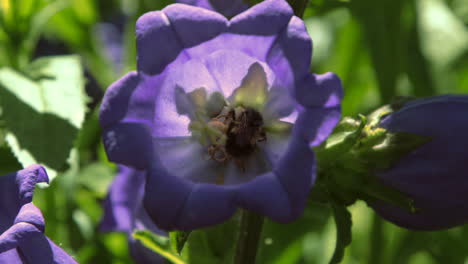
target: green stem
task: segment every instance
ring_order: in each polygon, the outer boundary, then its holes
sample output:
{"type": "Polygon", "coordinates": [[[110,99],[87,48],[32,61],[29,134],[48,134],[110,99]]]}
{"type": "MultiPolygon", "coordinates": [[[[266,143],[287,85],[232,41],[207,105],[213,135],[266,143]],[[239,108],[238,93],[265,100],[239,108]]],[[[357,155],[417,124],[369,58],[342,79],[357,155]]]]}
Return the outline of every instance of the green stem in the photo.
{"type": "Polygon", "coordinates": [[[239,235],[237,242],[236,254],[234,260],[234,264],[254,264],[259,244],[264,218],[254,212],[243,210],[241,217],[241,221],[239,235]]]}
{"type": "Polygon", "coordinates": [[[383,257],[383,247],[382,243],[384,235],[383,232],[384,232],[383,227],[383,222],[381,218],[376,214],[374,213],[372,217],[372,224],[370,236],[370,249],[368,262],[369,264],[378,263],[382,263],[383,257]]]}

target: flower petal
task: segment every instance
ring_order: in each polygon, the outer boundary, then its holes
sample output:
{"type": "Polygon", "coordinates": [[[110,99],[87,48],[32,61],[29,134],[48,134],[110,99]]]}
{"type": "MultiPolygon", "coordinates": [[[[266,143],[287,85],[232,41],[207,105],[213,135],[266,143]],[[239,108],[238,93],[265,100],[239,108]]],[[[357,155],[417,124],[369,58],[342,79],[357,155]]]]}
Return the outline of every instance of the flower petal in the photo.
{"type": "Polygon", "coordinates": [[[101,230],[105,232],[112,231],[116,231],[125,232],[130,234],[134,228],[135,224],[138,207],[142,207],[142,201],[144,189],[145,177],[144,171],[135,170],[124,166],[119,166],[119,171],[111,186],[104,205],[104,217],[101,223],[101,230]]]}
{"type": "Polygon", "coordinates": [[[160,138],[154,139],[155,153],[159,158],[161,163],[167,171],[173,172],[177,172],[177,177],[192,181],[198,183],[202,182],[215,183],[221,172],[220,170],[221,164],[210,159],[208,155],[207,147],[203,146],[192,138],[160,138]]]}
{"type": "Polygon", "coordinates": [[[236,208],[233,202],[233,192],[228,190],[227,187],[211,184],[195,184],[192,189],[180,213],[177,218],[177,228],[183,230],[190,230],[197,228],[208,226],[220,223],[232,216],[236,208]]]}
{"type": "Polygon", "coordinates": [[[289,22],[286,29],[278,36],[268,52],[267,57],[267,62],[281,81],[283,87],[296,87],[296,81],[301,80],[309,71],[311,62],[312,46],[312,42],[308,34],[303,21],[297,17],[293,16],[289,22]]]}
{"type": "Polygon", "coordinates": [[[17,172],[8,174],[4,176],[0,177],[0,233],[9,228],[23,205],[31,202],[36,183],[41,182],[48,182],[48,177],[44,168],[39,165],[32,165],[17,172]]]}
{"type": "Polygon", "coordinates": [[[35,226],[31,224],[25,222],[21,222],[14,225],[0,235],[0,252],[2,252],[13,249],[17,247],[24,241],[30,240],[35,236],[44,236],[42,232],[35,226]]]}
{"type": "Polygon", "coordinates": [[[299,114],[296,121],[294,129],[296,134],[292,135],[299,137],[303,140],[307,141],[311,147],[320,145],[331,133],[336,125],[339,121],[341,116],[341,111],[340,107],[335,107],[331,108],[304,108],[301,110],[299,110],[299,114]]]}
{"type": "Polygon", "coordinates": [[[39,230],[42,232],[45,232],[45,221],[43,217],[42,213],[32,202],[26,204],[22,206],[19,212],[14,221],[14,225],[15,224],[23,222],[28,223],[33,225],[39,230]]]}
{"type": "Polygon", "coordinates": [[[129,103],[130,98],[133,92],[136,88],[139,82],[139,78],[137,72],[130,72],[120,79],[112,84],[107,90],[103,99],[100,110],[100,123],[102,127],[107,127],[115,123],[124,118],[127,113],[128,109],[129,103]]]}
{"type": "Polygon", "coordinates": [[[24,241],[21,241],[19,248],[21,252],[27,263],[48,264],[52,263],[69,264],[78,264],[70,255],[68,255],[65,251],[59,247],[52,241],[43,234],[37,234],[24,241]]]}
{"type": "Polygon", "coordinates": [[[186,180],[181,179],[168,172],[156,156],[151,167],[147,173],[147,178],[145,188],[145,193],[143,201],[144,207],[147,210],[148,214],[157,226],[167,230],[178,229],[176,222],[184,205],[194,186],[194,184],[186,180]]]}
{"type": "Polygon", "coordinates": [[[288,218],[282,219],[278,219],[278,221],[290,221],[298,217],[303,211],[306,205],[308,195],[316,177],[316,169],[315,156],[313,151],[305,141],[300,137],[296,135],[297,131],[293,131],[293,135],[286,152],[277,164],[274,171],[286,192],[288,196],[290,205],[290,214],[288,218]]]}
{"type": "Polygon", "coordinates": [[[254,63],[258,63],[263,69],[265,71],[268,84],[268,88],[274,83],[275,77],[272,71],[266,64],[255,59],[245,54],[245,53],[233,50],[220,50],[208,56],[205,60],[205,65],[217,83],[225,98],[227,98],[231,96],[237,88],[241,87],[243,79],[247,74],[250,68],[254,63]]]}
{"type": "Polygon", "coordinates": [[[153,11],[145,14],[139,18],[136,24],[137,45],[138,57],[137,56],[138,71],[151,75],[156,75],[160,73],[165,69],[167,65],[176,60],[179,55],[186,56],[182,52],[184,48],[177,35],[173,29],[167,16],[161,11],[153,11]]]}
{"type": "Polygon", "coordinates": [[[454,206],[456,207],[445,205],[439,208],[435,208],[431,205],[432,208],[424,208],[416,207],[421,210],[415,213],[408,212],[397,206],[382,202],[377,201],[373,202],[369,202],[369,205],[380,215],[385,219],[402,227],[414,230],[427,231],[446,229],[460,225],[465,224],[468,217],[468,208],[464,205],[454,206]]]}
{"type": "Polygon", "coordinates": [[[284,188],[278,177],[273,173],[270,172],[263,175],[258,175],[257,177],[241,186],[238,186],[236,199],[239,207],[254,211],[263,215],[265,215],[277,221],[284,222],[291,220],[292,212],[292,205],[289,199],[289,195],[284,188]]]}
{"type": "Polygon", "coordinates": [[[402,131],[422,136],[430,137],[431,141],[420,147],[416,150],[406,155],[401,159],[390,169],[379,173],[379,177],[385,182],[405,193],[424,198],[425,202],[440,206],[438,203],[462,205],[464,200],[468,198],[466,190],[468,184],[465,173],[460,173],[466,170],[468,160],[465,153],[468,148],[468,140],[466,140],[466,132],[468,128],[468,122],[466,122],[466,114],[468,110],[468,96],[464,98],[432,98],[428,100],[417,101],[399,111],[393,113],[381,121],[381,126],[392,132],[398,132],[402,131]]]}
{"type": "Polygon", "coordinates": [[[189,128],[190,120],[194,118],[197,104],[188,101],[188,94],[193,92],[198,89],[202,89],[208,98],[212,93],[220,91],[215,80],[203,63],[198,60],[191,60],[180,66],[169,73],[159,89],[157,95],[152,99],[156,101],[154,112],[154,118],[153,122],[158,125],[153,127],[152,135],[156,138],[179,137],[191,136],[189,128]]]}
{"type": "Polygon", "coordinates": [[[216,37],[227,30],[228,21],[225,17],[215,12],[207,10],[203,8],[180,4],[172,4],[163,9],[164,14],[166,14],[169,20],[171,25],[185,48],[196,46],[216,37]]]}
{"type": "Polygon", "coordinates": [[[286,27],[286,26],[293,15],[293,9],[283,0],[266,0],[252,7],[246,11],[234,17],[230,22],[230,32],[242,35],[272,35],[276,34],[286,27]]]}
{"type": "Polygon", "coordinates": [[[236,15],[242,12],[248,8],[248,4],[245,4],[243,0],[218,0],[214,1],[206,0],[177,0],[178,3],[181,3],[200,7],[215,11],[222,14],[227,17],[231,17],[236,15]]]}
{"type": "Polygon", "coordinates": [[[312,74],[305,77],[302,82],[298,84],[294,93],[296,100],[301,104],[306,107],[334,107],[339,106],[344,94],[340,79],[336,74],[330,72],[320,75],[312,74]]]}
{"type": "Polygon", "coordinates": [[[152,142],[151,132],[150,132],[148,127],[144,124],[136,122],[132,123],[128,122],[128,123],[121,122],[108,128],[103,129],[103,141],[109,160],[118,163],[137,168],[145,168],[151,163],[153,155],[153,146],[147,142],[152,142]]]}

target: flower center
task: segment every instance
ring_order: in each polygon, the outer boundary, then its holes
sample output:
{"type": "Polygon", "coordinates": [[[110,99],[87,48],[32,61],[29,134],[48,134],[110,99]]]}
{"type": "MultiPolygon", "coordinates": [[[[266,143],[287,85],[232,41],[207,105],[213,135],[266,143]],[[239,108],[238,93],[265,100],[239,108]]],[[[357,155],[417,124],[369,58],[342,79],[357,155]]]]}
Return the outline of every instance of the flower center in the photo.
{"type": "Polygon", "coordinates": [[[257,149],[257,143],[266,140],[266,134],[263,128],[264,125],[262,115],[255,109],[248,107],[244,108],[239,106],[234,108],[225,106],[222,111],[208,122],[208,126],[212,128],[217,132],[208,148],[208,152],[212,160],[219,162],[225,162],[231,160],[235,162],[238,167],[244,170],[243,160],[257,149]]]}

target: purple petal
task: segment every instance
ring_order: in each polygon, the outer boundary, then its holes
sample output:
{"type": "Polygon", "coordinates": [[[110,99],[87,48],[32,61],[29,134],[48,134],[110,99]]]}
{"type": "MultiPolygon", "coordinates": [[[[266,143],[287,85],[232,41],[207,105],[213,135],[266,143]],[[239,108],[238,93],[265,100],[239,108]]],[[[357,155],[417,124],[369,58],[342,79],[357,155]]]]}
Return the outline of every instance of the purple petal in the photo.
{"type": "Polygon", "coordinates": [[[297,101],[301,104],[306,107],[334,107],[339,106],[344,94],[340,79],[336,74],[330,72],[323,74],[319,75],[313,74],[306,76],[297,86],[294,94],[297,101]]]}
{"type": "Polygon", "coordinates": [[[230,22],[230,32],[242,35],[272,35],[276,34],[286,27],[286,26],[293,15],[293,11],[286,1],[282,0],[266,0],[252,7],[246,11],[234,17],[230,22]]]}
{"type": "Polygon", "coordinates": [[[176,225],[178,229],[185,230],[191,230],[200,227],[208,226],[220,223],[232,216],[236,208],[233,202],[233,192],[227,190],[227,187],[214,185],[215,184],[195,184],[192,188],[178,216],[176,225]]]}
{"type": "Polygon", "coordinates": [[[35,226],[31,224],[25,222],[21,222],[16,224],[12,226],[0,235],[0,253],[18,247],[22,241],[26,241],[31,239],[37,235],[43,236],[42,231],[35,226]]]}
{"type": "Polygon", "coordinates": [[[186,48],[198,45],[207,41],[226,31],[228,22],[225,17],[217,13],[202,8],[179,4],[172,4],[163,9],[164,13],[168,18],[172,27],[176,33],[183,46],[186,48]]]}
{"type": "Polygon", "coordinates": [[[227,17],[231,17],[236,15],[242,12],[249,7],[241,0],[177,0],[176,2],[190,5],[204,8],[215,11],[222,14],[227,17]]]}
{"type": "Polygon", "coordinates": [[[316,178],[316,169],[314,153],[307,143],[300,137],[294,134],[295,130],[286,152],[275,167],[274,171],[288,196],[290,207],[289,206],[290,213],[289,217],[284,219],[277,219],[280,221],[291,221],[299,216],[305,208],[309,192],[316,178]]]}
{"type": "Polygon", "coordinates": [[[296,86],[296,81],[301,80],[309,71],[311,62],[312,46],[312,42],[308,34],[303,21],[297,17],[292,17],[286,29],[279,35],[269,51],[267,55],[267,61],[281,82],[284,87],[292,87],[296,86]]]}
{"type": "Polygon", "coordinates": [[[105,232],[112,231],[119,231],[131,234],[135,226],[136,216],[138,211],[142,206],[143,190],[144,192],[145,175],[143,171],[136,170],[123,166],[119,166],[119,171],[110,188],[109,193],[106,199],[104,207],[104,216],[101,225],[101,230],[105,232]]]}
{"type": "Polygon", "coordinates": [[[58,264],[77,264],[77,262],[62,249],[44,235],[38,233],[38,234],[25,241],[22,241],[19,247],[21,253],[23,258],[26,259],[26,263],[51,264],[51,263],[58,264]]]}
{"type": "MultiPolygon", "coordinates": [[[[139,82],[139,78],[138,73],[134,72],[130,72],[120,79],[112,84],[107,90],[104,97],[101,105],[99,119],[100,117],[100,123],[102,127],[107,127],[119,121],[124,118],[127,113],[130,103],[130,99],[132,94],[136,88],[139,82]]],[[[137,106],[137,103],[132,105],[137,106]]]]}
{"type": "Polygon", "coordinates": [[[277,221],[284,222],[291,220],[292,212],[292,205],[287,193],[276,174],[270,173],[258,176],[254,179],[237,188],[237,202],[239,206],[267,216],[277,221]]]}
{"type": "Polygon", "coordinates": [[[460,204],[463,200],[468,199],[466,190],[468,186],[465,174],[459,173],[467,169],[466,151],[468,147],[468,140],[466,140],[466,133],[468,126],[466,119],[466,113],[468,113],[468,97],[463,98],[445,99],[433,98],[428,100],[411,103],[401,111],[396,112],[383,119],[381,125],[393,132],[398,132],[402,131],[422,136],[430,137],[431,141],[405,156],[390,170],[379,173],[381,179],[402,191],[418,197],[424,197],[425,204],[441,205],[438,203],[453,204],[460,204]]]}
{"type": "Polygon", "coordinates": [[[38,165],[32,165],[17,172],[8,174],[4,176],[0,177],[0,232],[2,232],[11,226],[20,209],[23,205],[32,201],[35,184],[39,182],[48,182],[48,177],[44,168],[38,165]]]}
{"type": "Polygon", "coordinates": [[[153,220],[156,225],[166,230],[170,230],[178,228],[175,222],[189,195],[193,188],[193,183],[179,178],[169,173],[156,157],[151,169],[148,171],[143,204],[149,215],[153,220]]]}
{"type": "Polygon", "coordinates": [[[42,213],[33,203],[30,203],[23,205],[20,210],[13,223],[14,224],[25,222],[33,225],[39,230],[42,232],[45,232],[45,221],[43,217],[42,213]]]}
{"type": "Polygon", "coordinates": [[[12,250],[5,251],[0,253],[0,263],[17,264],[24,264],[22,257],[17,250],[18,249],[10,249],[12,250]]]}
{"type": "Polygon", "coordinates": [[[191,60],[176,68],[170,72],[158,90],[158,94],[152,99],[156,101],[154,116],[154,124],[159,124],[153,127],[152,133],[156,138],[179,137],[185,137],[191,134],[189,130],[190,117],[195,111],[194,105],[183,98],[189,93],[199,88],[203,88],[207,96],[214,92],[219,91],[217,84],[207,68],[198,60],[191,60]]]}
{"type": "Polygon", "coordinates": [[[307,141],[311,147],[320,145],[331,133],[336,125],[339,121],[341,116],[341,110],[339,106],[338,107],[328,108],[302,108],[302,110],[299,110],[299,114],[295,124],[296,135],[295,133],[294,136],[298,136],[303,140],[307,141]]]}
{"type": "Polygon", "coordinates": [[[275,78],[273,73],[267,65],[241,52],[233,50],[220,50],[208,56],[205,61],[206,66],[222,91],[223,95],[227,98],[233,94],[234,90],[241,86],[242,81],[247,74],[251,65],[258,62],[262,67],[266,74],[269,88],[273,83],[275,78]]]}
{"type": "Polygon", "coordinates": [[[16,175],[16,182],[19,188],[19,196],[21,204],[31,203],[33,195],[35,186],[37,183],[42,182],[49,183],[48,175],[43,167],[39,165],[31,165],[26,168],[17,172],[16,175]]]}
{"type": "Polygon", "coordinates": [[[152,145],[147,143],[152,142],[151,133],[146,125],[141,123],[124,123],[122,122],[103,130],[103,141],[109,160],[118,163],[137,168],[145,168],[151,163],[153,155],[153,149],[152,145]]]}
{"type": "Polygon", "coordinates": [[[468,210],[467,206],[461,204],[454,206],[446,205],[438,208],[431,205],[431,208],[425,208],[417,207],[420,209],[415,213],[411,213],[397,206],[386,203],[375,201],[368,204],[381,216],[388,221],[390,221],[395,224],[409,229],[423,231],[432,231],[445,229],[465,224],[468,217],[468,210]]]}
{"type": "Polygon", "coordinates": [[[151,75],[155,75],[160,73],[172,62],[178,57],[184,48],[177,35],[173,29],[167,16],[161,11],[153,11],[145,14],[139,18],[136,25],[137,44],[138,58],[137,56],[138,71],[151,75]]]}
{"type": "Polygon", "coordinates": [[[142,76],[135,72],[131,72],[126,75],[111,85],[106,92],[100,110],[100,121],[101,127],[106,128],[122,120],[133,122],[139,122],[152,126],[154,111],[154,98],[159,90],[154,88],[158,85],[165,76],[158,76],[154,77],[142,76]]]}

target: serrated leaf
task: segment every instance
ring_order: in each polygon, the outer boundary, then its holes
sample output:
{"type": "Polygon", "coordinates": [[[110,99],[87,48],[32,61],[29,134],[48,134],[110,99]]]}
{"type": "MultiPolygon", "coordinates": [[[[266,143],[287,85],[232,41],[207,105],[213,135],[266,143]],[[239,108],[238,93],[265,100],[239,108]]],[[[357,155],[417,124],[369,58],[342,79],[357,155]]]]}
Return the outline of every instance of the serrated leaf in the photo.
{"type": "Polygon", "coordinates": [[[336,244],[334,253],[329,263],[334,264],[340,263],[343,258],[346,247],[351,243],[352,239],[352,235],[351,226],[352,226],[351,215],[345,206],[339,205],[332,202],[331,205],[333,212],[335,221],[337,238],[336,240],[336,244]]]}
{"type": "Polygon", "coordinates": [[[172,263],[177,264],[186,264],[182,259],[171,252],[168,240],[166,237],[163,237],[146,230],[137,230],[133,233],[133,237],[141,242],[145,246],[150,249],[164,257],[172,263]]]}
{"type": "Polygon", "coordinates": [[[25,166],[35,163],[39,163],[45,166],[48,170],[50,180],[55,177],[56,171],[64,168],[75,139],[84,119],[86,98],[84,91],[84,80],[79,58],[75,56],[58,56],[41,58],[32,63],[28,70],[28,77],[9,68],[0,68],[0,104],[2,108],[2,116],[7,131],[6,141],[21,164],[25,166]]]}
{"type": "Polygon", "coordinates": [[[180,254],[185,244],[188,239],[191,232],[175,231],[169,233],[170,242],[172,250],[180,254]]]}

